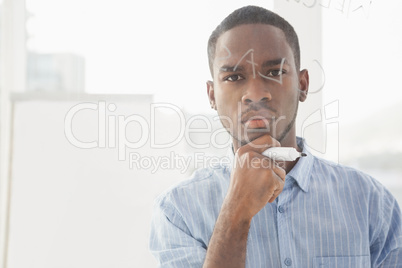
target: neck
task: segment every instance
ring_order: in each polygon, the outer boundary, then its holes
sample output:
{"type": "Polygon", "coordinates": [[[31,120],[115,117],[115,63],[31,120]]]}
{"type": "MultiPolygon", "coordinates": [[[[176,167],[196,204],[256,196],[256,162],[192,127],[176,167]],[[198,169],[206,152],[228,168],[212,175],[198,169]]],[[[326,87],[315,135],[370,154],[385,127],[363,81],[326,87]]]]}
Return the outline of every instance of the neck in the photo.
{"type": "MultiPolygon", "coordinates": [[[[302,152],[301,148],[298,147],[295,132],[294,128],[293,130],[289,131],[288,135],[287,135],[280,141],[281,145],[281,147],[292,147],[296,149],[297,151],[302,152]]],[[[294,167],[298,160],[297,158],[295,161],[277,161],[278,165],[283,168],[286,172],[287,173],[289,173],[292,168],[294,167]]],[[[239,141],[233,139],[233,146],[234,154],[237,150],[241,145],[239,141]]]]}
{"type": "MultiPolygon", "coordinates": [[[[292,147],[296,149],[297,151],[301,152],[301,148],[298,147],[295,133],[294,128],[292,132],[291,130],[286,137],[279,143],[281,143],[281,147],[292,147]]],[[[279,166],[283,168],[287,172],[285,173],[289,173],[291,169],[295,166],[298,161],[298,159],[294,160],[296,161],[278,161],[279,166]]]]}

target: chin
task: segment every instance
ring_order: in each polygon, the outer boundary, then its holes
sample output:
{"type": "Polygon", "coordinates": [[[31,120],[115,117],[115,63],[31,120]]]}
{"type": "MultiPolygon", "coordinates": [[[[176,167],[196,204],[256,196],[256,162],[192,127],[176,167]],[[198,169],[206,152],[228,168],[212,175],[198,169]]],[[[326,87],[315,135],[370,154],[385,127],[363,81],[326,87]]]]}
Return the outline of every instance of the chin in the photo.
{"type": "Polygon", "coordinates": [[[262,136],[267,134],[273,137],[271,133],[265,129],[255,129],[252,131],[247,132],[247,135],[242,137],[241,142],[242,145],[249,143],[262,136]]]}

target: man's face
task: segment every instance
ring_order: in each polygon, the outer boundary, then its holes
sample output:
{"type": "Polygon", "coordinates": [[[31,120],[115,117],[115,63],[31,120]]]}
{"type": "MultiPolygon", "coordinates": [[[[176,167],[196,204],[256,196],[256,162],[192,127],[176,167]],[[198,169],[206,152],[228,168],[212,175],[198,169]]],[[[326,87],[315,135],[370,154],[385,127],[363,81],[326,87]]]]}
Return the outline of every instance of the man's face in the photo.
{"type": "Polygon", "coordinates": [[[308,74],[306,70],[299,72],[296,68],[293,53],[286,40],[284,33],[280,29],[273,26],[261,24],[248,24],[235,27],[221,35],[217,41],[213,72],[213,82],[207,82],[209,98],[212,106],[217,110],[223,125],[232,136],[235,147],[243,145],[267,133],[280,142],[295,138],[295,128],[294,124],[299,101],[305,101],[308,87],[308,74]]]}

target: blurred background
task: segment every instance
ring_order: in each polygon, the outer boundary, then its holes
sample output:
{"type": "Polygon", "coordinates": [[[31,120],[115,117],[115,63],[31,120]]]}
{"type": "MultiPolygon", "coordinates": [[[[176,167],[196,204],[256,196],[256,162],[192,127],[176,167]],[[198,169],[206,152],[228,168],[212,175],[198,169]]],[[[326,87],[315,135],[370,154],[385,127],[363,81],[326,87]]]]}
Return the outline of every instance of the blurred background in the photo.
{"type": "Polygon", "coordinates": [[[399,33],[402,26],[402,3],[395,0],[322,0],[208,1],[190,2],[182,0],[164,1],[94,0],[0,0],[0,206],[1,268],[95,268],[157,267],[148,249],[149,226],[154,198],[173,184],[189,177],[196,168],[208,166],[226,155],[230,140],[208,103],[205,82],[210,79],[206,51],[207,38],[223,18],[236,8],[251,4],[271,9],[286,18],[295,28],[301,43],[302,68],[309,68],[311,85],[308,100],[300,105],[297,126],[298,135],[304,137],[313,154],[343,164],[352,166],[372,175],[389,189],[401,204],[402,197],[402,88],[399,82],[402,58],[402,37],[399,33]]]}

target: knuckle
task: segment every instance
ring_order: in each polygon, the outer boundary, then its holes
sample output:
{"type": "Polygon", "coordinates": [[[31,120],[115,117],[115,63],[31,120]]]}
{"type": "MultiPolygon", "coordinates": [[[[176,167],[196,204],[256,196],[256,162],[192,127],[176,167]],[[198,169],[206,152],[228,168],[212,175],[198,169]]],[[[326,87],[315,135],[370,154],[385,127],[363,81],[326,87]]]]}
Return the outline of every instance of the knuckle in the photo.
{"type": "Polygon", "coordinates": [[[268,168],[272,167],[272,161],[268,158],[264,158],[261,160],[261,164],[263,168],[268,168]]]}
{"type": "Polygon", "coordinates": [[[257,153],[253,151],[248,151],[244,152],[241,156],[242,159],[249,161],[255,161],[253,160],[257,157],[257,153]]]}
{"type": "Polygon", "coordinates": [[[236,151],[236,153],[235,154],[240,156],[244,154],[245,152],[245,148],[243,147],[239,147],[236,151]]]}
{"type": "Polygon", "coordinates": [[[267,143],[271,145],[268,147],[280,147],[281,145],[279,141],[268,135],[267,138],[268,138],[267,143]]]}
{"type": "Polygon", "coordinates": [[[277,179],[276,181],[275,179],[275,186],[277,190],[282,191],[283,187],[284,187],[284,183],[281,179],[277,179]]]}
{"type": "Polygon", "coordinates": [[[282,179],[286,177],[286,171],[284,169],[280,168],[279,167],[278,172],[280,174],[278,174],[282,179]]]}
{"type": "Polygon", "coordinates": [[[280,147],[281,145],[279,141],[274,138],[271,139],[272,144],[276,147],[280,147]]]}
{"type": "Polygon", "coordinates": [[[285,185],[284,181],[280,180],[279,181],[279,188],[282,192],[283,187],[284,189],[284,183],[285,185]]]}
{"type": "Polygon", "coordinates": [[[275,172],[271,169],[266,169],[266,170],[268,177],[273,178],[271,177],[275,177],[275,172]]]}
{"type": "Polygon", "coordinates": [[[281,147],[281,145],[279,141],[275,140],[274,140],[273,144],[277,147],[281,147]]]}
{"type": "Polygon", "coordinates": [[[251,157],[255,156],[255,152],[253,151],[247,151],[247,153],[246,151],[244,155],[248,155],[246,156],[251,157]]]}

